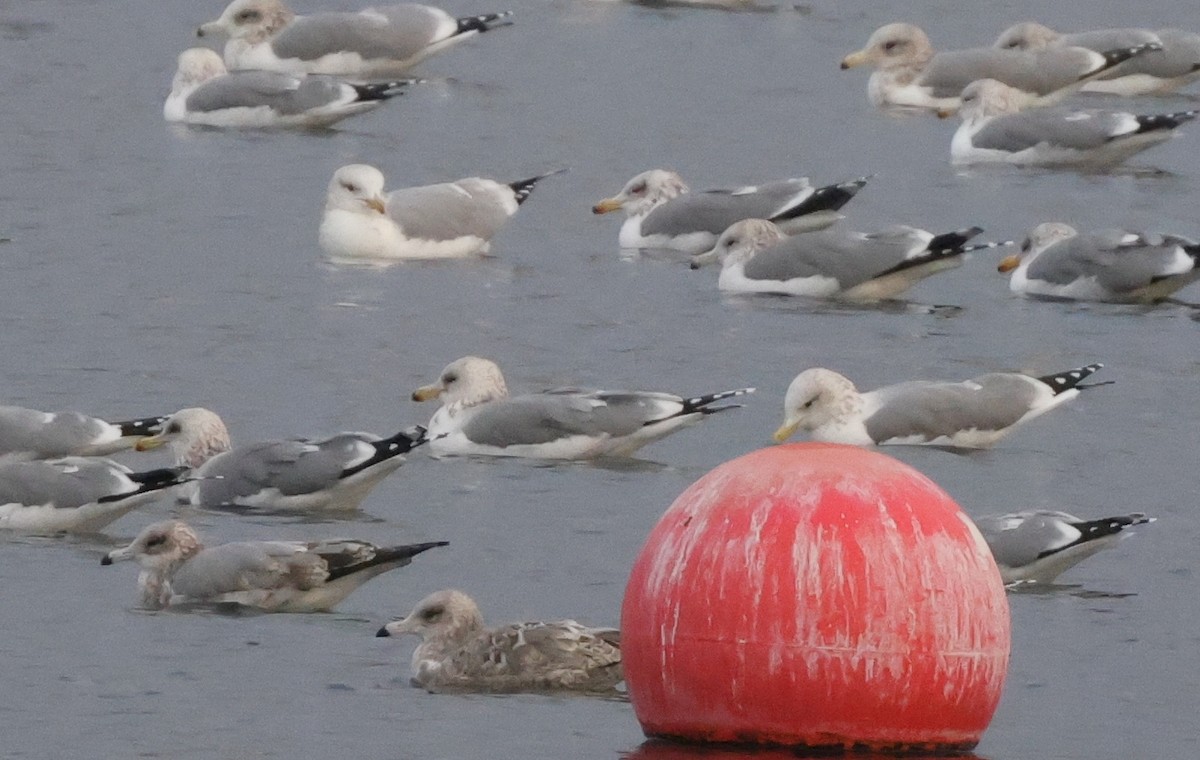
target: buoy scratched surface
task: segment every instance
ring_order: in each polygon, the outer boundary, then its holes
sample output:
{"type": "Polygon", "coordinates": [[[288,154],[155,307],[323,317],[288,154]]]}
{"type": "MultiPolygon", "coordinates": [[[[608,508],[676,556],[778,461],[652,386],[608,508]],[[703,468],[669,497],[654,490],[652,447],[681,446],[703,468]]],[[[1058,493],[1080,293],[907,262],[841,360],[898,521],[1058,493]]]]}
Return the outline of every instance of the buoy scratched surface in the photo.
{"type": "Polygon", "coordinates": [[[622,649],[628,689],[638,719],[647,736],[705,742],[725,742],[882,752],[965,751],[977,744],[999,702],[1007,669],[1010,641],[1008,606],[1000,576],[985,542],[967,516],[938,486],[914,469],[878,452],[833,444],[801,443],[758,450],[715,468],[681,494],[652,531],[634,565],[622,608],[622,649]]]}

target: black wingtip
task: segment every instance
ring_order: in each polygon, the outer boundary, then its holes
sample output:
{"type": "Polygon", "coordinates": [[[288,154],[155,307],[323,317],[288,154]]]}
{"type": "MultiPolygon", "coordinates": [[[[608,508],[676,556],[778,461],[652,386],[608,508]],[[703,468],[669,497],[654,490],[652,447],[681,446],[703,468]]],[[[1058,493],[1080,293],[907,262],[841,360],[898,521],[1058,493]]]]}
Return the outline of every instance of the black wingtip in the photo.
{"type": "Polygon", "coordinates": [[[432,549],[450,545],[448,541],[433,541],[407,545],[398,546],[380,550],[380,556],[386,556],[388,562],[397,559],[409,559],[432,549]]]}
{"type": "Polygon", "coordinates": [[[1142,513],[1132,513],[1127,515],[1108,517],[1072,523],[1073,527],[1080,531],[1080,537],[1073,543],[1042,552],[1038,558],[1045,557],[1059,552],[1071,547],[1097,540],[1121,533],[1126,528],[1153,522],[1156,518],[1151,518],[1142,513]]]}
{"type": "Polygon", "coordinates": [[[114,422],[112,424],[119,428],[123,437],[128,437],[154,435],[161,432],[161,426],[169,418],[166,416],[156,416],[130,420],[114,422]]]}
{"type": "Polygon", "coordinates": [[[512,10],[498,13],[457,18],[457,29],[456,34],[463,34],[469,32],[477,32],[482,33],[499,27],[512,25],[510,18],[513,14],[512,10]]]}
{"type": "Polygon", "coordinates": [[[426,81],[418,79],[405,79],[384,82],[355,84],[351,84],[357,95],[357,100],[362,102],[381,101],[403,94],[406,87],[426,81]]]}
{"type": "Polygon", "coordinates": [[[1101,52],[1106,62],[1104,69],[1110,68],[1138,56],[1154,51],[1161,51],[1163,48],[1162,43],[1150,41],[1139,45],[1126,48],[1119,48],[1101,52]]]}
{"type": "Polygon", "coordinates": [[[543,179],[552,176],[564,173],[569,170],[566,166],[543,174],[532,177],[511,182],[507,184],[514,192],[518,205],[523,204],[530,195],[537,184],[543,179]]]}
{"type": "Polygon", "coordinates": [[[983,232],[983,228],[975,226],[934,236],[929,242],[925,249],[931,252],[952,252],[961,250],[966,243],[983,232]]]}
{"type": "Polygon", "coordinates": [[[1051,387],[1055,395],[1077,388],[1081,390],[1102,385],[1112,384],[1114,381],[1108,381],[1084,385],[1083,381],[1103,367],[1103,363],[1095,363],[1085,366],[1036,378],[1040,381],[1051,387]]]}
{"type": "Polygon", "coordinates": [[[711,406],[716,402],[731,398],[752,394],[757,390],[752,387],[738,389],[709,394],[685,399],[683,403],[682,415],[696,412],[713,413],[729,409],[740,408],[742,404],[734,404],[717,407],[711,406]]]}
{"type": "Polygon", "coordinates": [[[1135,118],[1139,126],[1137,133],[1174,129],[1185,123],[1194,119],[1200,114],[1200,110],[1190,110],[1178,112],[1159,114],[1136,115],[1135,118]]]}
{"type": "Polygon", "coordinates": [[[867,183],[871,176],[863,176],[855,179],[816,188],[808,197],[798,204],[772,216],[768,220],[776,223],[793,219],[821,211],[836,211],[846,205],[867,183]]]}
{"type": "Polygon", "coordinates": [[[138,491],[112,494],[97,499],[97,503],[110,503],[120,501],[138,495],[169,488],[187,481],[187,475],[192,471],[187,467],[171,467],[139,472],[128,473],[127,477],[139,485],[138,491]]]}

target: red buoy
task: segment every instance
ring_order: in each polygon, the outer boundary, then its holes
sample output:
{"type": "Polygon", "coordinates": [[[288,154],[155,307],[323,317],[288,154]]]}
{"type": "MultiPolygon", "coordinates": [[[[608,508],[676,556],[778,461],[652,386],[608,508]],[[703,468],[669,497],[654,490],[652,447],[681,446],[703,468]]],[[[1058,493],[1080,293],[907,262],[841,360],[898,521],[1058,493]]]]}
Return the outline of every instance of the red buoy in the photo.
{"type": "Polygon", "coordinates": [[[1001,697],[1010,649],[1009,613],[1004,588],[988,547],[972,523],[948,495],[917,470],[877,452],[834,444],[803,443],[762,449],[716,467],[681,494],[652,531],[633,567],[622,609],[622,651],[628,689],[638,720],[647,736],[706,742],[726,742],[883,752],[966,751],[977,744],[1001,697]]]}

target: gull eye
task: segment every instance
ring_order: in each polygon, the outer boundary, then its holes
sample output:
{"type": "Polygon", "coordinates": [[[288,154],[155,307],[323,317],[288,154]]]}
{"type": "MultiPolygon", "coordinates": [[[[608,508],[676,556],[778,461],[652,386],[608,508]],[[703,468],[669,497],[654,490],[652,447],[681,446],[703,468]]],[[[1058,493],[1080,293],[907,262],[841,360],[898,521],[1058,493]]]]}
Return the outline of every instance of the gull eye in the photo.
{"type": "Polygon", "coordinates": [[[890,52],[902,44],[899,40],[890,40],[883,44],[883,49],[890,52]]]}
{"type": "Polygon", "coordinates": [[[642,194],[646,192],[646,183],[642,182],[631,188],[630,193],[636,195],[642,194]]]}
{"type": "Polygon", "coordinates": [[[351,182],[342,182],[342,187],[351,193],[357,193],[359,189],[357,185],[351,182]]]}
{"type": "Polygon", "coordinates": [[[157,534],[150,537],[146,542],[146,548],[149,549],[163,545],[166,542],[167,538],[164,534],[157,534]]]}
{"type": "Polygon", "coordinates": [[[235,20],[240,23],[249,23],[258,21],[261,17],[259,12],[256,10],[245,10],[235,16],[235,20]]]}
{"type": "Polygon", "coordinates": [[[446,373],[442,378],[443,383],[448,385],[458,381],[458,375],[455,373],[446,373]]]}
{"type": "Polygon", "coordinates": [[[422,611],[421,617],[424,621],[429,622],[435,621],[438,618],[444,613],[444,606],[436,606],[430,607],[422,611]]]}
{"type": "Polygon", "coordinates": [[[165,432],[169,434],[176,434],[181,432],[181,426],[179,422],[175,421],[169,424],[166,429],[165,432]]]}
{"type": "Polygon", "coordinates": [[[738,238],[732,237],[726,240],[726,248],[732,248],[736,246],[740,242],[738,238]]]}
{"type": "Polygon", "coordinates": [[[806,409],[810,409],[814,405],[817,398],[813,397],[803,404],[802,408],[806,409]]]}

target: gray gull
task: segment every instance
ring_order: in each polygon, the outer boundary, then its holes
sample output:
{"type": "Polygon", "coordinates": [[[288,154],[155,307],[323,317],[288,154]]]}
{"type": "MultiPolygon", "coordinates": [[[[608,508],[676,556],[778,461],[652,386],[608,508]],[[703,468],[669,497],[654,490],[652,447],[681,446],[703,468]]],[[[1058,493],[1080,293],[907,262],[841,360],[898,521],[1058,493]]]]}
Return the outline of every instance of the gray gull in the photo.
{"type": "Polygon", "coordinates": [[[16,406],[0,406],[0,461],[15,460],[44,459],[67,456],[104,456],[132,448],[141,437],[158,432],[166,417],[159,416],[110,422],[74,411],[48,412],[16,406]]]}

